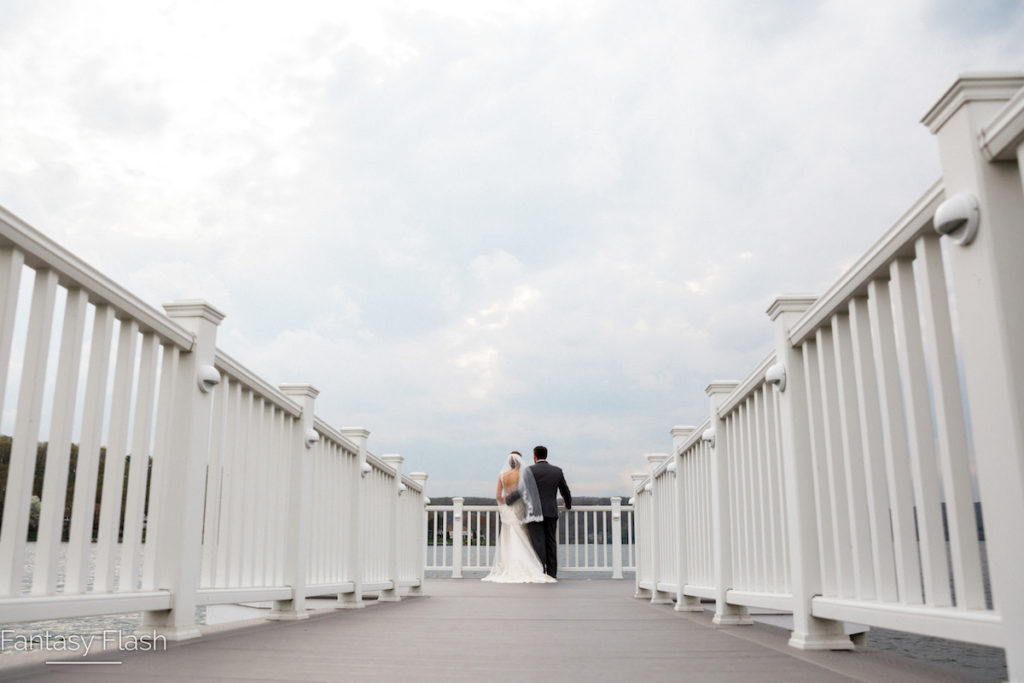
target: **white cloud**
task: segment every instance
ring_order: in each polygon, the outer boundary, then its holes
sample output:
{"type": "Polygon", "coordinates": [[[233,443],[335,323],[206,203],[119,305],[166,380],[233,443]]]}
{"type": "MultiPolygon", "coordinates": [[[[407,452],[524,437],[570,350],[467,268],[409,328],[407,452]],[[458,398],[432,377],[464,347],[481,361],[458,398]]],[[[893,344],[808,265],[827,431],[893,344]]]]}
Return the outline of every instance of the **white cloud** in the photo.
{"type": "Polygon", "coordinates": [[[939,173],[935,142],[917,120],[961,70],[1017,68],[1024,57],[1024,9],[983,2],[966,25],[946,0],[876,4],[814,1],[753,7],[750,3],[499,2],[301,3],[288,8],[228,2],[150,4],[112,1],[96,3],[6,3],[0,13],[0,202],[154,304],[184,296],[203,296],[228,313],[219,333],[222,347],[272,382],[309,381],[319,387],[318,412],[332,424],[370,427],[372,450],[405,454],[407,469],[427,471],[432,494],[488,495],[502,454],[545,441],[579,492],[628,494],[628,471],[643,466],[638,454],[668,450],[670,426],[704,419],[708,379],[744,376],[770,347],[772,330],[763,311],[776,293],[823,290],[939,173]]]}

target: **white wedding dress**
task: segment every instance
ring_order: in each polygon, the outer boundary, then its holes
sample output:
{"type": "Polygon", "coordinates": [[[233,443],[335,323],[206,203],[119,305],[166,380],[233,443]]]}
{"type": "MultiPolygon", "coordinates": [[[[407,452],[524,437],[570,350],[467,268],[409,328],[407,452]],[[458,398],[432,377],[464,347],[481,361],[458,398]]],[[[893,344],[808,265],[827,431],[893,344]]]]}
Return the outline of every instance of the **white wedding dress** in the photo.
{"type": "Polygon", "coordinates": [[[484,581],[502,583],[553,583],[557,580],[544,573],[542,565],[533,548],[527,528],[522,522],[524,513],[524,502],[521,498],[511,505],[498,504],[500,522],[499,540],[491,573],[482,579],[484,581]]]}

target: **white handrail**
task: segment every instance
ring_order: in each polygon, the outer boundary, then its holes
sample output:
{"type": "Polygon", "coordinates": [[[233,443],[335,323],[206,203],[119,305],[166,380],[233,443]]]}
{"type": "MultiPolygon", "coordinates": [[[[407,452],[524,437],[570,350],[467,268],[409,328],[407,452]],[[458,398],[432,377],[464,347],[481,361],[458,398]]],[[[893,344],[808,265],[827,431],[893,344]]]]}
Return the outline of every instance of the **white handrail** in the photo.
{"type": "MultiPolygon", "coordinates": [[[[634,571],[633,505],[621,505],[621,499],[612,497],[610,505],[575,506],[570,510],[560,510],[558,567],[560,571],[599,573],[610,573],[613,578],[622,578],[622,571],[634,571]]],[[[499,538],[500,524],[497,505],[464,505],[461,498],[455,498],[452,505],[427,505],[425,568],[430,571],[450,571],[453,578],[462,578],[462,571],[485,571],[491,568],[499,538]]]]}
{"type": "Polygon", "coordinates": [[[843,631],[842,620],[1004,647],[1012,679],[1024,670],[1024,593],[1017,578],[1024,559],[1024,354],[1019,353],[1024,311],[1018,296],[1024,285],[1018,258],[1024,251],[1024,196],[1021,179],[1024,146],[1024,76],[980,75],[960,78],[925,118],[943,150],[944,175],[822,297],[778,297],[768,312],[775,325],[775,348],[742,382],[709,384],[710,416],[699,429],[675,428],[673,457],[663,462],[648,456],[651,471],[634,475],[638,537],[637,596],[665,603],[673,592],[677,609],[697,609],[700,597],[714,599],[716,624],[750,624],[748,607],[791,610],[794,624],[790,644],[803,649],[847,649],[853,646],[843,631]],[[985,513],[985,549],[979,538],[981,505],[985,513]]]}
{"type": "Polygon", "coordinates": [[[90,303],[96,306],[110,305],[115,311],[119,319],[134,320],[139,326],[141,332],[151,332],[159,336],[162,341],[173,344],[186,351],[193,349],[194,340],[191,334],[169,319],[164,314],[131,293],[0,205],[0,247],[12,248],[20,254],[24,265],[36,271],[50,271],[56,273],[58,285],[70,291],[81,290],[87,292],[90,303]]]}
{"type": "Polygon", "coordinates": [[[821,296],[791,328],[789,334],[790,343],[794,346],[804,341],[836,312],[846,305],[852,297],[866,295],[869,282],[880,277],[885,278],[892,262],[902,257],[913,258],[915,238],[932,231],[932,217],[946,195],[941,180],[934,183],[896,222],[882,237],[821,296]]]}
{"type": "Polygon", "coordinates": [[[144,611],[144,628],[173,640],[198,636],[195,606],[247,600],[274,600],[273,619],[304,619],[307,595],[337,594],[340,607],[361,607],[363,592],[380,591],[383,599],[398,599],[400,589],[419,594],[423,585],[424,474],[402,475],[399,456],[376,457],[366,451],[366,429],[336,429],[313,415],[317,390],[307,384],[272,385],[216,347],[217,327],[224,315],[202,301],[174,302],[159,313],[0,206],[0,411],[9,397],[16,412],[0,534],[0,612],[5,623],[129,611],[144,611]],[[20,287],[25,271],[34,271],[26,335],[14,338],[20,287]],[[41,441],[49,443],[41,499],[33,500],[32,477],[41,441]],[[51,347],[60,343],[52,407],[42,405],[51,347]],[[14,397],[3,395],[11,371],[20,371],[14,397]],[[93,521],[100,481],[127,483],[102,487],[97,527],[93,521]],[[14,348],[26,350],[21,368],[11,368],[14,348]],[[76,412],[80,375],[85,378],[81,415],[76,412]],[[70,507],[64,508],[69,474],[75,483],[70,507]],[[39,505],[39,523],[30,522],[30,511],[39,505]],[[39,429],[49,418],[49,435],[39,429]],[[63,288],[63,321],[58,319],[63,288]]]}

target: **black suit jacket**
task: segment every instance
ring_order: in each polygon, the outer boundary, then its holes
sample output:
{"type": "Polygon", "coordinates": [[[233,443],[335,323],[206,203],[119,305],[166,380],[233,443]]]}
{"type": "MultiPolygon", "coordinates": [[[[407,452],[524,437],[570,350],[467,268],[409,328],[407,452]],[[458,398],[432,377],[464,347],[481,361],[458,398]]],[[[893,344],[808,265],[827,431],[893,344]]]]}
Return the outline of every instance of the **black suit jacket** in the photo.
{"type": "Polygon", "coordinates": [[[547,518],[558,518],[558,511],[556,493],[560,492],[564,501],[566,509],[571,509],[572,503],[570,492],[561,469],[544,461],[539,461],[530,467],[536,481],[541,502],[543,516],[547,518]]]}

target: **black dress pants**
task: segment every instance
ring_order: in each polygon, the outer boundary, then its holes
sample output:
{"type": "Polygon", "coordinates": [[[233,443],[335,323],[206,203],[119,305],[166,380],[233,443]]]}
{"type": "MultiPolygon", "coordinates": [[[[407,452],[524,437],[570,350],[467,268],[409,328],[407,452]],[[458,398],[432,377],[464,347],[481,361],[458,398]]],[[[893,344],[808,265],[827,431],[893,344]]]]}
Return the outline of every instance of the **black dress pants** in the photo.
{"type": "Polygon", "coordinates": [[[528,524],[532,545],[544,569],[545,573],[553,578],[557,578],[557,533],[558,517],[544,517],[542,522],[532,522],[528,524]]]}

